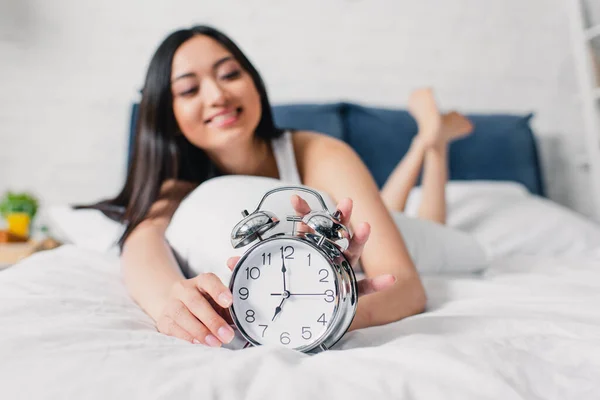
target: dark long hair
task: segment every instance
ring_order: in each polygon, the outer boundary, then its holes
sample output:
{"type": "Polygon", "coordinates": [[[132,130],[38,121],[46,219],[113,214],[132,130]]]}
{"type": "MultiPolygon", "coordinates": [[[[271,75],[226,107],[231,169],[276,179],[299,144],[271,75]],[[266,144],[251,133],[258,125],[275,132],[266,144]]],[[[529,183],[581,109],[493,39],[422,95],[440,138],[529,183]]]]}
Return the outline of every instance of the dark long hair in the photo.
{"type": "Polygon", "coordinates": [[[174,114],[171,87],[172,60],[176,51],[184,42],[197,35],[205,35],[215,40],[228,50],[244,69],[249,73],[260,96],[262,114],[255,132],[255,137],[265,140],[280,136],[282,131],[275,126],[269,101],[264,83],[256,69],[233,41],[220,31],[208,26],[195,26],[191,28],[178,30],[170,34],[159,46],[150,61],[142,93],[137,122],[135,126],[135,141],[132,156],[124,186],[119,194],[113,199],[103,201],[92,206],[80,206],[76,208],[95,208],[103,212],[108,216],[125,224],[126,228],[118,243],[121,248],[132,231],[146,218],[151,206],[158,198],[162,184],[170,179],[199,183],[218,175],[219,171],[204,151],[189,142],[181,133],[174,114]]]}

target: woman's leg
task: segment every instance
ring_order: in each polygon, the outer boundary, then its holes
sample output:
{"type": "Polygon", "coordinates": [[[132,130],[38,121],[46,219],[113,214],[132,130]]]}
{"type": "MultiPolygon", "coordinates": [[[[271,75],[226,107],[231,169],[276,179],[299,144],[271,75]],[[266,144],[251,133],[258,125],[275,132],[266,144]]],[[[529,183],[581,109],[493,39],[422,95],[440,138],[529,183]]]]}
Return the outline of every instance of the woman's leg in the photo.
{"type": "Polygon", "coordinates": [[[421,170],[423,162],[427,149],[426,144],[419,135],[414,138],[408,151],[390,175],[379,193],[389,211],[404,211],[407,199],[411,190],[415,185],[421,170]]]}
{"type": "Polygon", "coordinates": [[[389,177],[381,192],[382,198],[390,211],[403,211],[410,191],[415,184],[424,160],[424,168],[422,182],[422,199],[418,214],[420,218],[428,219],[441,223],[445,223],[445,184],[447,180],[447,143],[452,140],[466,135],[472,131],[473,127],[469,120],[456,112],[440,115],[431,89],[419,89],[412,93],[409,102],[409,111],[416,120],[418,125],[418,133],[412,143],[408,152],[389,177]]]}

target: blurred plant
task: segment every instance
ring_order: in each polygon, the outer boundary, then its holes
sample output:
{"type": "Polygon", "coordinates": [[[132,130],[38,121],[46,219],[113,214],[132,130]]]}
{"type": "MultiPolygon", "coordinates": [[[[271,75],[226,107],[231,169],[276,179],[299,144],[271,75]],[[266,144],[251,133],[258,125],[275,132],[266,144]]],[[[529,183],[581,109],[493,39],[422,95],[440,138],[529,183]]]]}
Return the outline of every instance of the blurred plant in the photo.
{"type": "Polygon", "coordinates": [[[15,213],[25,213],[29,215],[32,220],[35,216],[38,209],[38,199],[29,193],[16,193],[8,191],[0,201],[0,215],[5,218],[9,215],[15,213]]]}

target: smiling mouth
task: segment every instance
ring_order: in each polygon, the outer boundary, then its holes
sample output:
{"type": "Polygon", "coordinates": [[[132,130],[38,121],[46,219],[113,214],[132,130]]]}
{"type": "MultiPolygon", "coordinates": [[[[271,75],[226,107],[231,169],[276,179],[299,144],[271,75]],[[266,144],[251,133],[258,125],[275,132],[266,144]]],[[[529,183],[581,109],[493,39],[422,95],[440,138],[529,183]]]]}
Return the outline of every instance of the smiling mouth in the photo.
{"type": "Polygon", "coordinates": [[[228,121],[233,118],[237,118],[241,113],[243,108],[239,107],[238,107],[227,113],[223,114],[221,114],[212,118],[205,120],[205,124],[215,123],[213,124],[219,125],[228,121]]]}

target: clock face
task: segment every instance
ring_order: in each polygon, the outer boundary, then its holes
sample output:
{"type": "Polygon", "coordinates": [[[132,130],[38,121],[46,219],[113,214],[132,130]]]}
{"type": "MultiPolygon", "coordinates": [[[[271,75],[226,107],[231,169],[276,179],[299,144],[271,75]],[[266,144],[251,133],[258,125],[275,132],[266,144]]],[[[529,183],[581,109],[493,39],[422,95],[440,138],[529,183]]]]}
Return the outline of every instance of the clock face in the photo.
{"type": "Polygon", "coordinates": [[[335,273],[326,258],[316,249],[303,241],[283,238],[278,238],[261,243],[251,251],[234,272],[231,286],[234,299],[232,309],[237,320],[238,326],[248,339],[256,344],[272,344],[298,349],[310,346],[321,339],[333,319],[338,300],[335,273]]]}

